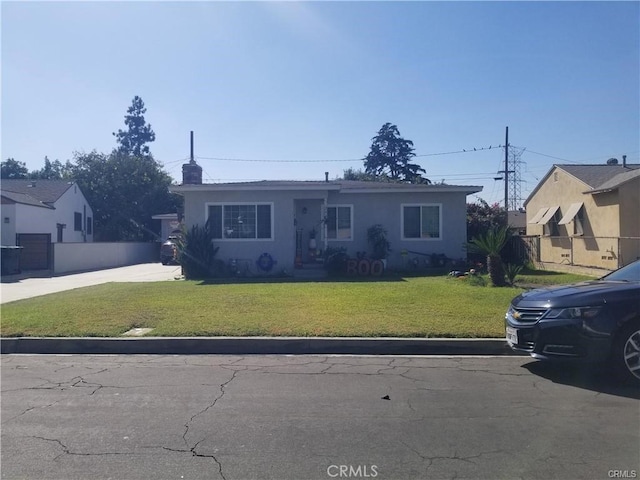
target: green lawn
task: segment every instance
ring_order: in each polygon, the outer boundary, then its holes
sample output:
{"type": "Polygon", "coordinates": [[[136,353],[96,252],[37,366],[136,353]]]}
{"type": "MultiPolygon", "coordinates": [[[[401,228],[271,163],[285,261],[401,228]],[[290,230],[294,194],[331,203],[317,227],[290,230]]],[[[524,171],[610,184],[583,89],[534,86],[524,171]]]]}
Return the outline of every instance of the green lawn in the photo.
{"type": "MultiPolygon", "coordinates": [[[[152,336],[308,336],[503,337],[503,318],[510,301],[522,288],[500,288],[472,286],[465,280],[444,277],[409,277],[375,281],[295,282],[206,283],[193,281],[142,283],[115,283],[83,288],[9,303],[2,306],[1,336],[117,336],[134,327],[153,327],[152,336]]],[[[555,284],[577,279],[555,274],[555,284]]]]}

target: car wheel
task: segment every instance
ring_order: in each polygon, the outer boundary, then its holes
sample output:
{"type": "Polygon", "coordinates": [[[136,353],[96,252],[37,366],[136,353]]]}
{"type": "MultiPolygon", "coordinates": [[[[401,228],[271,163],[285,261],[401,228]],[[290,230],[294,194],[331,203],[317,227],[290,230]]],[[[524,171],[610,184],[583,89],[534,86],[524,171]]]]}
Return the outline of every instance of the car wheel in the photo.
{"type": "Polygon", "coordinates": [[[632,322],[621,330],[616,339],[612,358],[614,367],[620,378],[629,383],[634,383],[640,386],[640,322],[632,322]]]}

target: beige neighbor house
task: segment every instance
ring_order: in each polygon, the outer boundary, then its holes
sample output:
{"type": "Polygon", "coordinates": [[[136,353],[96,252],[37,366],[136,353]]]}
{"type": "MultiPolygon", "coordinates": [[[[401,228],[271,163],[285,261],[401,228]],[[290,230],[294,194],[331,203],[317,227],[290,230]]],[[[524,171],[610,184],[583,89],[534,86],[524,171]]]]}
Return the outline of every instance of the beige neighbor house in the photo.
{"type": "Polygon", "coordinates": [[[640,164],[626,164],[625,156],[621,165],[612,159],[606,165],[554,165],[532,192],[525,202],[527,221],[526,234],[535,241],[534,261],[614,270],[640,258],[640,164]]]}

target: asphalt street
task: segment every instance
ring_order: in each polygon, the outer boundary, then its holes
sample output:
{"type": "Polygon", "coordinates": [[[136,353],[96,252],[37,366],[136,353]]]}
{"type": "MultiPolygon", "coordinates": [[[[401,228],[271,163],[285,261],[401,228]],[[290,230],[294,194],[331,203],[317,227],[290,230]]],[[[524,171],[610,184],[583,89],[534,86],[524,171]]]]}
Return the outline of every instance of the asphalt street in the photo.
{"type": "Polygon", "coordinates": [[[324,356],[234,356],[218,355],[164,356],[2,355],[1,360],[2,479],[320,479],[343,478],[414,479],[582,479],[637,478],[640,473],[640,415],[638,390],[611,384],[606,374],[537,363],[526,357],[324,356]]]}

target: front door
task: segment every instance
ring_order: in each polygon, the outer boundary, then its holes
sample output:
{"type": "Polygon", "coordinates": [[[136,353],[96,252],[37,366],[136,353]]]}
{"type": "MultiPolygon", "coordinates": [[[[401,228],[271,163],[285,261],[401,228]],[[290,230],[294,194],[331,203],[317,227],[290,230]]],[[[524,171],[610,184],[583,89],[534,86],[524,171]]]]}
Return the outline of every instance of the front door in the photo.
{"type": "Polygon", "coordinates": [[[322,211],[324,204],[323,199],[301,199],[295,201],[295,217],[296,241],[296,261],[301,260],[302,263],[315,263],[322,242],[324,225],[322,221],[322,211]]]}

